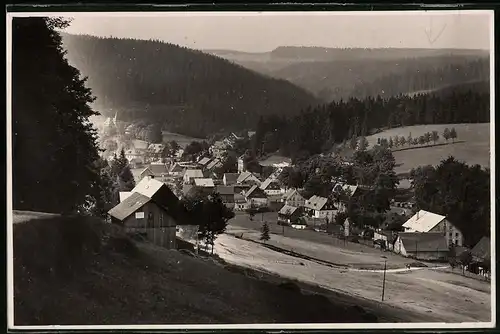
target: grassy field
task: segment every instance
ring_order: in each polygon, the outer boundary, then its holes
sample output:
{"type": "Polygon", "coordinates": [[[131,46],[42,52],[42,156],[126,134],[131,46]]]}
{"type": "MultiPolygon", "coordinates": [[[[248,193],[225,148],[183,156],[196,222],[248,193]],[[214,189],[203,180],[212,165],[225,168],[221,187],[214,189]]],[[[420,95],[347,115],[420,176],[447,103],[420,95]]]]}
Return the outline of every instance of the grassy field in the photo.
{"type": "Polygon", "coordinates": [[[451,124],[421,125],[389,129],[380,133],[367,137],[370,146],[377,143],[377,138],[387,138],[397,136],[409,137],[410,132],[413,138],[418,137],[427,132],[438,131],[440,138],[437,143],[444,143],[445,141],[442,134],[444,129],[453,127],[456,129],[458,136],[457,140],[462,142],[453,144],[440,146],[410,149],[410,150],[397,151],[393,153],[397,164],[396,173],[404,173],[408,172],[413,168],[424,165],[436,165],[451,155],[457,159],[463,161],[468,164],[478,164],[488,168],[490,164],[490,123],[480,123],[478,124],[451,124]]]}
{"type": "Polygon", "coordinates": [[[177,133],[167,132],[163,131],[162,134],[163,138],[163,142],[166,143],[171,141],[174,140],[178,143],[181,148],[184,148],[192,142],[194,141],[198,141],[200,142],[206,140],[204,139],[196,138],[183,135],[177,133]]]}

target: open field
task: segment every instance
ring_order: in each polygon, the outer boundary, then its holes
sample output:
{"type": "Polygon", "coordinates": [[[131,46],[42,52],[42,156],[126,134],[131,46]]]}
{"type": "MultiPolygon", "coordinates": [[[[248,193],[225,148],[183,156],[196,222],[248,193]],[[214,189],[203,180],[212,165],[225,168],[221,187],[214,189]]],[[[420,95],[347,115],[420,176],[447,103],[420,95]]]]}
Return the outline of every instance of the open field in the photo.
{"type": "Polygon", "coordinates": [[[427,132],[438,131],[440,138],[438,142],[445,142],[442,134],[445,128],[455,127],[458,135],[458,140],[463,142],[447,145],[406,150],[393,152],[395,158],[398,165],[395,169],[396,173],[404,173],[408,172],[413,168],[424,165],[436,165],[451,155],[460,160],[470,165],[478,164],[488,168],[490,164],[490,123],[480,123],[476,124],[447,124],[421,125],[397,128],[390,129],[367,137],[369,144],[373,145],[377,142],[377,138],[387,138],[397,136],[409,137],[410,132],[413,138],[420,136],[427,132]]]}
{"type": "MultiPolygon", "coordinates": [[[[489,321],[491,315],[490,310],[491,304],[489,283],[446,272],[441,272],[437,269],[424,268],[424,269],[399,272],[387,272],[386,277],[385,296],[383,304],[404,309],[414,313],[416,317],[411,321],[440,322],[466,322],[489,321]]],[[[240,239],[225,234],[218,237],[216,244],[216,253],[228,262],[235,263],[282,276],[317,285],[330,290],[374,301],[381,301],[383,273],[330,267],[306,260],[300,259],[271,250],[257,243],[240,239]]],[[[271,239],[277,237],[272,234],[271,239]]]]}
{"type": "Polygon", "coordinates": [[[162,132],[163,142],[165,143],[169,142],[173,140],[177,142],[182,149],[183,147],[183,149],[193,141],[197,141],[201,142],[205,140],[205,139],[196,138],[187,136],[181,134],[163,131],[162,132]]]}

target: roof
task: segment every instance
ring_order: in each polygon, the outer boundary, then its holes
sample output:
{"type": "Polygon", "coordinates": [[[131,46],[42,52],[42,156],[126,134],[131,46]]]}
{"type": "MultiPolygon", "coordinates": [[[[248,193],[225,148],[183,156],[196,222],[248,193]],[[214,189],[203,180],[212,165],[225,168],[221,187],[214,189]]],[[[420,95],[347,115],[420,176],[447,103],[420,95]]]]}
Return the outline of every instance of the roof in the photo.
{"type": "Polygon", "coordinates": [[[210,162],[207,166],[207,169],[211,170],[212,168],[216,167],[216,166],[221,164],[221,161],[218,159],[214,159],[214,160],[210,162]]]}
{"type": "Polygon", "coordinates": [[[435,251],[448,251],[449,249],[445,238],[443,234],[438,232],[434,233],[403,232],[405,233],[399,233],[398,238],[400,238],[407,252],[422,252],[426,251],[430,252],[435,251]]]}
{"type": "Polygon", "coordinates": [[[233,195],[235,194],[233,186],[227,186],[217,185],[215,191],[216,192],[222,195],[233,195]]]}
{"type": "Polygon", "coordinates": [[[210,178],[195,178],[194,181],[196,186],[205,187],[214,187],[214,183],[212,179],[210,178]]]}
{"type": "Polygon", "coordinates": [[[328,199],[326,198],[314,195],[308,200],[306,200],[305,205],[307,208],[315,210],[322,210],[325,205],[328,201],[328,199]]]}
{"type": "Polygon", "coordinates": [[[482,259],[490,259],[491,247],[490,237],[484,237],[472,248],[471,253],[473,256],[482,259]]]}
{"type": "Polygon", "coordinates": [[[167,167],[166,164],[160,163],[153,163],[151,164],[143,170],[143,172],[149,169],[149,170],[153,175],[157,175],[168,174],[168,172],[169,172],[167,167]]]}
{"type": "Polygon", "coordinates": [[[279,212],[279,214],[286,215],[291,215],[299,208],[292,206],[287,205],[283,206],[279,212]]]}
{"type": "Polygon", "coordinates": [[[204,178],[204,177],[203,173],[201,169],[187,169],[185,172],[184,176],[186,176],[190,178],[204,178]]]}
{"type": "Polygon", "coordinates": [[[274,165],[281,166],[290,166],[292,162],[293,161],[289,158],[282,156],[276,155],[272,155],[258,162],[262,166],[276,166],[274,165]]]}
{"type": "Polygon", "coordinates": [[[350,197],[355,193],[358,188],[358,186],[354,185],[350,185],[342,183],[336,183],[333,188],[332,191],[333,192],[337,192],[343,189],[348,197],[350,197]]]}
{"type": "Polygon", "coordinates": [[[203,166],[204,166],[210,162],[211,160],[211,159],[207,157],[205,157],[201,158],[198,162],[198,164],[202,165],[203,166]]]}
{"type": "Polygon", "coordinates": [[[289,189],[288,189],[283,196],[283,197],[285,200],[289,200],[292,196],[297,195],[298,195],[303,198],[301,194],[299,193],[297,189],[293,188],[289,189]]]}
{"type": "Polygon", "coordinates": [[[263,191],[256,185],[254,185],[245,193],[245,197],[249,197],[250,195],[254,195],[259,196],[261,196],[257,198],[267,198],[267,197],[263,191]]]}
{"type": "Polygon", "coordinates": [[[245,197],[241,194],[236,193],[234,196],[235,203],[245,203],[246,201],[245,197]]]}
{"type": "Polygon", "coordinates": [[[164,185],[164,183],[155,179],[143,178],[132,190],[132,192],[135,192],[141,194],[150,198],[152,198],[157,191],[164,185]]]}
{"type": "Polygon", "coordinates": [[[267,178],[260,186],[261,189],[266,190],[272,183],[276,183],[279,187],[279,182],[275,179],[271,178],[267,178]]]}
{"type": "Polygon", "coordinates": [[[174,163],[170,169],[170,172],[180,172],[184,170],[186,168],[177,163],[175,163],[175,165],[174,163]]]}
{"type": "Polygon", "coordinates": [[[132,192],[119,192],[119,198],[120,202],[124,201],[127,198],[131,195],[132,195],[132,192]]]}
{"type": "Polygon", "coordinates": [[[241,183],[245,181],[250,178],[253,179],[257,180],[260,184],[260,181],[253,173],[246,171],[244,172],[243,172],[238,176],[237,183],[241,183]]]}
{"type": "Polygon", "coordinates": [[[226,181],[226,183],[233,184],[238,180],[239,174],[237,173],[224,173],[223,177],[226,181]]]}
{"type": "Polygon", "coordinates": [[[428,232],[438,224],[447,217],[440,215],[423,210],[421,210],[418,212],[404,223],[402,226],[410,232],[428,232]]]}
{"type": "Polygon", "coordinates": [[[148,147],[148,143],[146,141],[140,140],[134,139],[136,140],[132,140],[132,144],[135,149],[142,150],[146,150],[148,147]]]}
{"type": "Polygon", "coordinates": [[[139,193],[134,192],[128,197],[123,201],[108,211],[109,215],[121,221],[125,220],[128,217],[147,203],[152,199],[139,193]]]}

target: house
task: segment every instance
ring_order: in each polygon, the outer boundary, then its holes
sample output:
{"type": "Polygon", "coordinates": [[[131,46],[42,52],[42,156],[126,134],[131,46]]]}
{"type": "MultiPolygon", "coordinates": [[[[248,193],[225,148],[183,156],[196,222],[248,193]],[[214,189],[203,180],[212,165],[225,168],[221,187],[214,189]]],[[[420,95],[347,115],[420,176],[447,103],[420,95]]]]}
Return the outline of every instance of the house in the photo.
{"type": "Polygon", "coordinates": [[[410,257],[421,260],[446,260],[448,255],[449,249],[447,241],[443,234],[439,232],[430,232],[426,233],[414,232],[403,232],[398,234],[398,236],[395,242],[393,251],[406,257],[410,257]]]}
{"type": "Polygon", "coordinates": [[[216,168],[218,168],[222,166],[222,163],[220,159],[216,158],[209,162],[206,167],[208,171],[212,171],[216,168]]]}
{"type": "Polygon", "coordinates": [[[406,221],[403,225],[405,232],[411,232],[430,233],[434,232],[441,233],[445,238],[448,245],[452,245],[463,246],[463,233],[445,218],[447,217],[420,209],[416,214],[406,221]]]}
{"type": "Polygon", "coordinates": [[[261,189],[269,196],[276,195],[280,195],[281,193],[281,187],[279,181],[275,179],[269,178],[268,178],[263,182],[261,183],[260,188],[261,189]]]}
{"type": "Polygon", "coordinates": [[[317,218],[305,216],[300,219],[301,220],[308,226],[315,230],[319,231],[322,227],[326,227],[328,224],[328,222],[326,218],[317,218]]]}
{"type": "Polygon", "coordinates": [[[178,163],[174,163],[171,167],[169,172],[170,174],[171,175],[175,177],[179,177],[183,176],[184,172],[185,172],[186,168],[178,163]]]}
{"type": "Polygon", "coordinates": [[[176,229],[177,221],[180,217],[178,209],[178,199],[168,187],[163,183],[157,180],[148,178],[143,178],[129,194],[120,196],[124,200],[107,212],[111,217],[112,223],[123,226],[126,233],[139,233],[146,234],[147,238],[155,244],[170,249],[175,248],[176,244],[176,229]]]}
{"type": "Polygon", "coordinates": [[[335,203],[338,208],[341,212],[345,212],[347,209],[347,205],[350,199],[361,194],[361,187],[355,185],[351,185],[344,183],[338,182],[333,186],[332,190],[332,194],[335,199],[335,203]]]}
{"type": "Polygon", "coordinates": [[[489,237],[483,237],[472,249],[470,252],[472,256],[472,260],[467,270],[471,272],[489,277],[491,269],[491,242],[489,237]]]}
{"type": "Polygon", "coordinates": [[[384,249],[392,249],[393,244],[394,240],[394,236],[392,231],[386,231],[382,230],[380,231],[375,231],[374,233],[373,240],[375,241],[379,241],[384,249]]]}
{"type": "Polygon", "coordinates": [[[234,187],[232,186],[216,186],[215,191],[215,192],[219,194],[222,200],[222,201],[228,208],[233,209],[235,208],[235,198],[234,187]]]}
{"type": "Polygon", "coordinates": [[[237,183],[237,180],[239,176],[239,173],[224,173],[223,178],[223,184],[226,186],[231,186],[237,183]]]}
{"type": "Polygon", "coordinates": [[[148,147],[147,151],[149,155],[152,159],[160,159],[162,156],[165,146],[166,145],[159,143],[161,144],[150,144],[148,147]]]}
{"type": "Polygon", "coordinates": [[[331,199],[326,198],[319,196],[314,195],[310,199],[306,201],[304,206],[311,216],[315,218],[328,218],[331,222],[334,218],[339,210],[337,208],[331,199]]]}
{"type": "Polygon", "coordinates": [[[263,167],[273,167],[277,168],[282,167],[289,167],[292,165],[292,161],[290,158],[277,155],[272,155],[258,162],[263,167]]]}
{"type": "Polygon", "coordinates": [[[215,186],[213,180],[210,178],[195,178],[194,181],[194,185],[199,187],[210,188],[214,188],[215,186]]]}
{"type": "Polygon", "coordinates": [[[203,178],[205,177],[201,169],[187,169],[184,173],[183,178],[184,184],[188,184],[192,183],[194,179],[199,178],[203,178]]]}
{"type": "Polygon", "coordinates": [[[161,164],[156,163],[152,163],[143,170],[140,174],[140,179],[142,179],[147,176],[150,177],[164,181],[163,180],[169,175],[169,171],[166,165],[167,164],[159,163],[161,164]]]}
{"type": "Polygon", "coordinates": [[[278,221],[281,221],[289,223],[293,223],[297,222],[301,215],[301,209],[296,207],[286,205],[281,208],[281,209],[278,213],[278,221]]]}
{"type": "Polygon", "coordinates": [[[131,148],[124,151],[126,159],[131,163],[133,161],[138,162],[141,164],[145,163],[144,162],[144,152],[137,150],[135,148],[131,148]]]}
{"type": "Polygon", "coordinates": [[[248,131],[247,134],[248,138],[249,138],[253,137],[256,133],[256,131],[248,131]]]}
{"type": "Polygon", "coordinates": [[[306,201],[303,196],[299,193],[297,189],[288,189],[284,195],[283,194],[282,201],[287,205],[297,207],[302,207],[305,205],[305,201],[306,201]]]}
{"type": "Polygon", "coordinates": [[[227,140],[224,140],[220,141],[215,141],[211,147],[210,145],[209,152],[210,154],[215,157],[219,158],[223,156],[227,151],[227,150],[231,148],[231,143],[227,140]]]}
{"type": "Polygon", "coordinates": [[[262,189],[260,189],[257,185],[253,185],[244,195],[248,205],[258,207],[267,207],[268,205],[268,198],[267,196],[262,189]]]}
{"type": "Polygon", "coordinates": [[[247,171],[248,172],[244,172],[239,175],[237,180],[237,184],[245,184],[256,185],[260,186],[261,185],[261,181],[260,180],[256,175],[252,173],[247,171]]]}
{"type": "Polygon", "coordinates": [[[211,158],[206,157],[202,157],[197,163],[199,164],[202,169],[204,168],[210,163],[211,159],[211,158]]]}
{"type": "Polygon", "coordinates": [[[246,200],[244,195],[237,193],[235,193],[234,196],[234,200],[235,204],[234,209],[238,211],[243,211],[247,209],[248,208],[248,204],[246,200]]]}
{"type": "Polygon", "coordinates": [[[243,173],[245,170],[246,172],[244,162],[245,155],[241,155],[241,156],[237,158],[237,162],[238,170],[239,173],[243,173]]]}

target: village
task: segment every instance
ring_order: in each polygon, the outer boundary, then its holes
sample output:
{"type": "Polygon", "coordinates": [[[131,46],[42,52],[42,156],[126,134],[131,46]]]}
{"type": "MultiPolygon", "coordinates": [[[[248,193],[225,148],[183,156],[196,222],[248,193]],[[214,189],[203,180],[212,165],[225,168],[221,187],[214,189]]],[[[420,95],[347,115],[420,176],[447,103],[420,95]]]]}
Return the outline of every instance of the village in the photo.
{"type": "MultiPolygon", "coordinates": [[[[279,175],[287,168],[292,167],[291,159],[277,155],[268,156],[259,161],[260,170],[266,169],[266,178],[260,173],[247,170],[243,155],[237,157],[237,164],[234,171],[221,173],[220,169],[229,154],[233,154],[237,141],[242,140],[242,136],[233,133],[213,142],[208,149],[186,157],[183,148],[179,146],[177,152],[169,151],[170,157],[164,153],[169,143],[152,143],[134,138],[127,147],[116,145],[115,158],[122,148],[132,169],[136,186],[130,191],[123,191],[119,193],[120,203],[108,212],[112,221],[120,224],[130,233],[142,233],[155,243],[170,249],[188,246],[194,250],[199,248],[196,225],[176,224],[175,219],[165,208],[171,207],[173,203],[196,194],[219,194],[225,206],[235,213],[235,218],[229,221],[228,226],[261,231],[264,225],[274,233],[285,235],[285,229],[304,230],[304,235],[310,231],[349,243],[361,244],[385,252],[390,252],[409,259],[405,268],[410,268],[410,259],[432,263],[442,263],[461,266],[463,270],[488,280],[490,276],[489,251],[490,238],[484,237],[472,248],[465,247],[463,234],[447,217],[416,208],[410,197],[403,201],[392,200],[386,221],[379,229],[368,226],[355,226],[346,217],[347,207],[350,200],[362,195],[368,190],[364,186],[346,183],[332,178],[332,194],[328,197],[314,195],[308,198],[304,198],[302,189],[288,188],[280,181],[279,175]],[[392,228],[395,219],[403,223],[399,228],[392,228]]],[[[106,132],[117,125],[116,116],[106,120],[101,131],[106,132]]],[[[309,240],[298,233],[293,234],[295,238],[309,240]]],[[[255,133],[249,131],[246,137],[250,137],[255,133]]],[[[349,160],[343,159],[341,163],[348,164],[349,160]]],[[[109,160],[114,156],[106,152],[109,160]]],[[[328,262],[328,257],[320,256],[328,262]]]]}

